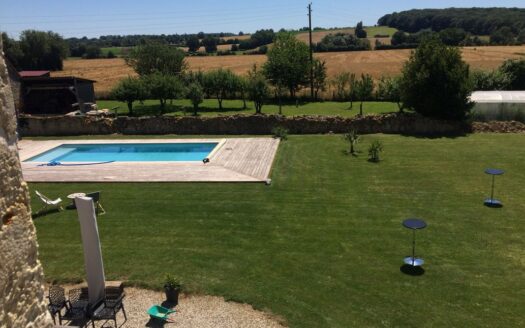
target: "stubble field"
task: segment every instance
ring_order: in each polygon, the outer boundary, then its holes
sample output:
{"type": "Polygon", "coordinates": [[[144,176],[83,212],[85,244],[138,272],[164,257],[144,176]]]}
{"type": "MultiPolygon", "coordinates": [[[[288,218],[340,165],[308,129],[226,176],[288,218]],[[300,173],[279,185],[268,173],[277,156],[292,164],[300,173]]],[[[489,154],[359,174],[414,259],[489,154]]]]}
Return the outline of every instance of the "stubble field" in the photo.
{"type": "MultiPolygon", "coordinates": [[[[384,75],[390,76],[399,74],[404,63],[409,57],[411,50],[387,50],[381,51],[337,52],[315,54],[315,57],[326,61],[329,77],[341,72],[351,72],[359,75],[363,73],[371,74],[375,79],[384,75]]],[[[96,80],[95,89],[98,94],[107,92],[121,79],[135,74],[131,68],[127,66],[122,58],[112,59],[72,60],[64,61],[64,70],[52,73],[53,76],[76,76],[96,80]]],[[[512,58],[525,58],[525,46],[492,46],[490,47],[473,47],[463,48],[463,58],[470,64],[472,69],[493,69],[498,67],[504,60],[512,58]]],[[[238,74],[245,74],[254,64],[261,65],[266,61],[266,55],[235,55],[231,56],[188,57],[187,59],[190,69],[206,71],[219,68],[230,69],[238,74]]]]}

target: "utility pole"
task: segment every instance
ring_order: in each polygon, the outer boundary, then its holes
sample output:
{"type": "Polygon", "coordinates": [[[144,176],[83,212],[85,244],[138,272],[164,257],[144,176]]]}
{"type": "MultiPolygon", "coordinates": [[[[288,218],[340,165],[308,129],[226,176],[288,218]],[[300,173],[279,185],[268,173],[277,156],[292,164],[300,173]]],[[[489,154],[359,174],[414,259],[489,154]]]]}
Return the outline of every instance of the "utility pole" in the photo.
{"type": "Polygon", "coordinates": [[[312,101],[314,97],[314,93],[313,68],[313,55],[312,34],[312,19],[311,21],[312,8],[311,10],[312,3],[310,2],[307,8],[308,8],[309,28],[309,39],[310,59],[310,79],[311,97],[312,101]]]}

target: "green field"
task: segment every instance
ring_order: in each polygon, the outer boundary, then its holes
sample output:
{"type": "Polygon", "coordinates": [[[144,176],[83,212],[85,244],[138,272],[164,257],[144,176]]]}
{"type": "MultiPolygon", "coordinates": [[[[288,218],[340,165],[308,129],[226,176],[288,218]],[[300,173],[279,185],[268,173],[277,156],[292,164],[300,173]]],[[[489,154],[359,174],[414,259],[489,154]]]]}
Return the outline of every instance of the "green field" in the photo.
{"type": "Polygon", "coordinates": [[[108,52],[111,51],[118,57],[121,57],[131,48],[127,47],[102,47],[101,49],[103,57],[107,56],[108,52]]]}
{"type": "MultiPolygon", "coordinates": [[[[295,103],[283,105],[283,115],[289,116],[304,115],[318,115],[352,117],[359,113],[359,103],[354,102],[352,110],[349,102],[300,102],[297,108],[295,103]]],[[[247,109],[243,110],[243,102],[240,100],[223,100],[223,110],[219,109],[217,100],[213,99],[205,99],[201,105],[198,114],[205,116],[244,114],[249,115],[255,113],[253,102],[247,100],[247,109]]],[[[363,114],[378,114],[398,111],[397,104],[385,102],[365,102],[363,106],[363,114]]],[[[165,111],[167,115],[193,115],[193,107],[189,100],[176,100],[170,105],[168,101],[165,111]]],[[[149,115],[157,115],[159,111],[159,102],[156,100],[146,100],[143,105],[136,101],[133,108],[134,116],[149,115]]],[[[128,109],[126,104],[121,102],[115,101],[100,100],[96,102],[100,109],[106,108],[111,109],[118,107],[118,115],[128,115],[128,109]]],[[[274,104],[268,104],[263,106],[262,110],[264,114],[277,114],[280,108],[274,104]]]]}
{"type": "Polygon", "coordinates": [[[372,27],[366,27],[364,28],[367,33],[368,38],[369,37],[373,37],[376,35],[387,35],[391,37],[394,33],[398,31],[396,28],[392,28],[387,26],[374,26],[372,27]]]}
{"type": "MultiPolygon", "coordinates": [[[[358,148],[362,151],[356,158],[345,154],[346,145],[339,135],[315,136],[292,136],[280,146],[272,173],[273,185],[222,183],[66,183],[30,184],[31,191],[37,189],[52,197],[63,197],[72,192],[102,190],[102,202],[108,213],[98,219],[107,280],[117,279],[160,290],[165,272],[174,273],[184,281],[187,291],[225,296],[229,299],[247,303],[284,317],[291,327],[524,327],[525,251],[524,197],[525,165],[523,158],[525,137],[515,134],[477,134],[458,138],[421,138],[390,135],[366,135],[358,148]],[[411,233],[401,226],[402,219],[415,216],[424,218],[429,226],[417,234],[419,255],[426,259],[425,273],[419,277],[400,272],[403,257],[409,254],[411,233]],[[506,205],[500,209],[485,208],[481,203],[490,190],[490,178],[482,172],[487,167],[500,167],[507,173],[497,179],[496,194],[506,205]],[[384,143],[383,161],[377,164],[367,162],[366,148],[376,138],[384,143]]],[[[35,218],[42,263],[48,280],[77,281],[84,278],[81,238],[75,211],[67,210],[35,218]]],[[[33,209],[40,206],[33,196],[33,209]]]]}

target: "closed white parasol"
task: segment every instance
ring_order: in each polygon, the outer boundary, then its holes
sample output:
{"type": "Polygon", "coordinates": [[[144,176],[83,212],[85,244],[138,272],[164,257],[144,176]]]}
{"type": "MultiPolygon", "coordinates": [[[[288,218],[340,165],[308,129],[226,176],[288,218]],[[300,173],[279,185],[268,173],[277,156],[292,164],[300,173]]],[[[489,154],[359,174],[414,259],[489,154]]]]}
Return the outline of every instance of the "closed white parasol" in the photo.
{"type": "Polygon", "coordinates": [[[75,199],[81,230],[81,234],[84,252],[85,269],[87,276],[89,299],[89,304],[93,306],[105,298],[105,279],[103,262],[95,209],[93,200],[88,197],[79,197],[75,199]]]}

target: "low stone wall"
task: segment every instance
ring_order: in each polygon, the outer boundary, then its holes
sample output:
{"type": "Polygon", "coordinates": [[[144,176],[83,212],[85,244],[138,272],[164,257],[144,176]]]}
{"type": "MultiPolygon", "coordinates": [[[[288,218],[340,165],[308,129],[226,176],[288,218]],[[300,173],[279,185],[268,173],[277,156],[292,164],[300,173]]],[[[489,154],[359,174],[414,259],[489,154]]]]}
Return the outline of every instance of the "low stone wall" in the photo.
{"type": "Polygon", "coordinates": [[[435,120],[422,117],[416,114],[386,114],[350,118],[314,116],[300,116],[288,117],[276,115],[241,115],[210,117],[129,117],[107,118],[54,116],[50,117],[22,116],[19,120],[19,131],[22,136],[54,136],[124,134],[131,135],[165,134],[240,135],[244,134],[257,135],[264,135],[271,134],[272,129],[278,125],[287,128],[291,134],[308,134],[341,133],[354,129],[361,134],[379,133],[398,134],[431,135],[439,135],[462,134],[470,131],[470,126],[459,122],[435,120]]]}

